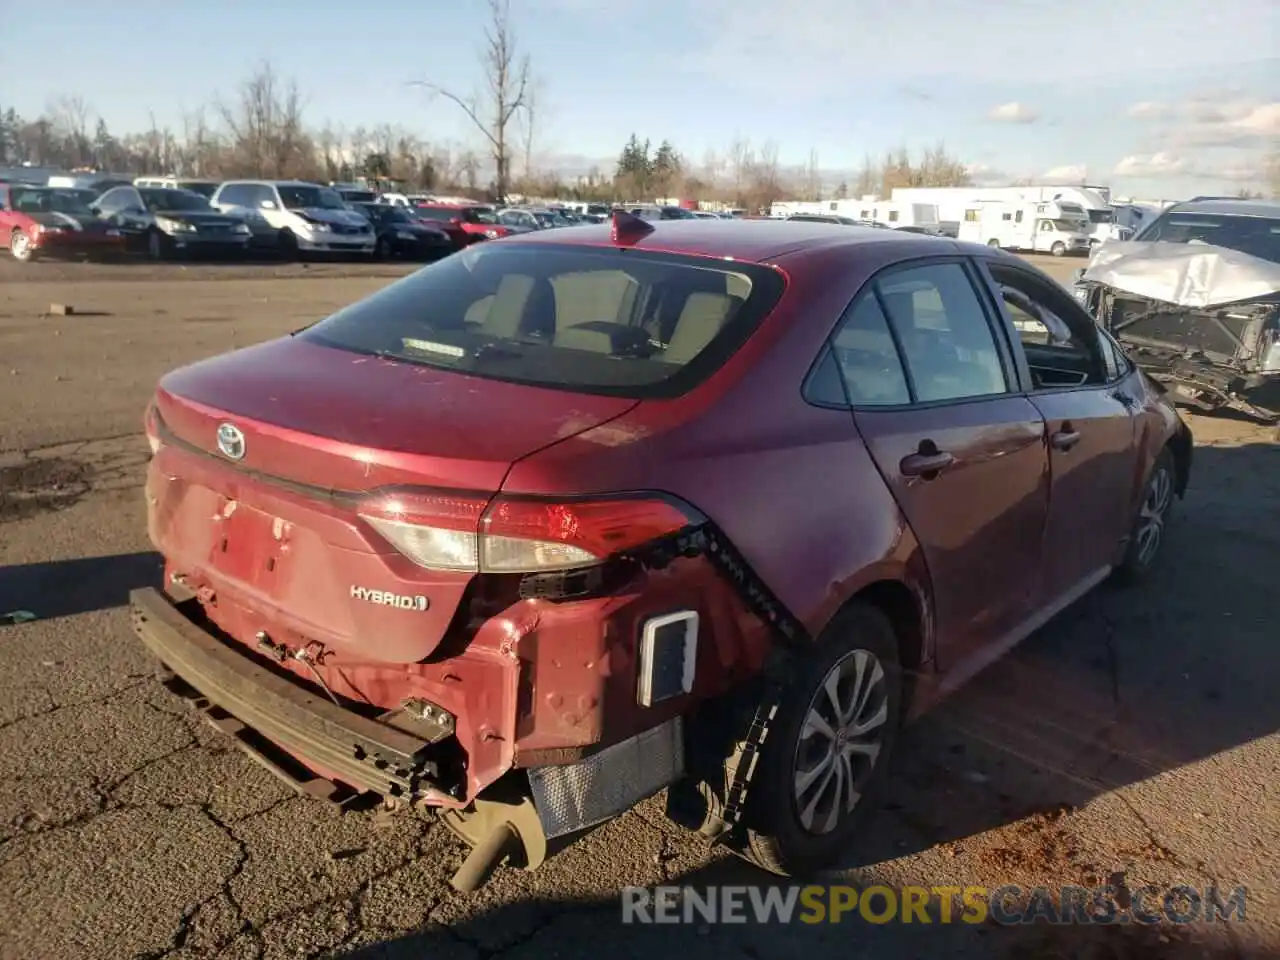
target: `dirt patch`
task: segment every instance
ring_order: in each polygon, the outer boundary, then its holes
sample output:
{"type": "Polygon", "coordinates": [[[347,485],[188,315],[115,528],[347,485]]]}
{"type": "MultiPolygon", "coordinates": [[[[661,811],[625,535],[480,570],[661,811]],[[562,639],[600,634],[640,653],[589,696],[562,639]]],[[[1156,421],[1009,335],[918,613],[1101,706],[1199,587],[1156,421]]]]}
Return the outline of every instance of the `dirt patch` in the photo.
{"type": "Polygon", "coordinates": [[[979,855],[986,864],[999,873],[1021,868],[1040,875],[1071,866],[1079,867],[1080,846],[1067,827],[1067,821],[1073,810],[1069,805],[1063,804],[1048,809],[1029,812],[1003,830],[1000,842],[981,851],[979,855]]]}
{"type": "Polygon", "coordinates": [[[0,468],[0,522],[7,522],[65,508],[75,503],[90,490],[90,469],[84,464],[57,457],[29,459],[0,468]]]}
{"type": "Polygon", "coordinates": [[[1192,960],[1236,959],[1239,954],[1230,944],[1224,930],[1210,927],[1184,927],[1168,925],[1115,924],[1111,925],[1036,926],[1018,929],[1004,945],[1006,960],[1192,960]]]}

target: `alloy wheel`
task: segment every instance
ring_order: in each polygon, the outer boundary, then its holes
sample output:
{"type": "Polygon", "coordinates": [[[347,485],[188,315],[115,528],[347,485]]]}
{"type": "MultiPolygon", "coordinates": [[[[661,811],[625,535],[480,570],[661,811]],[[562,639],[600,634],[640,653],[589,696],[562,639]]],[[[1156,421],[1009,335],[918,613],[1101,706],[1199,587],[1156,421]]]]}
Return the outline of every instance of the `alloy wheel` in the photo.
{"type": "Polygon", "coordinates": [[[24,260],[29,258],[31,246],[30,240],[24,231],[16,231],[12,234],[11,241],[11,252],[13,257],[18,260],[24,260]]]}
{"type": "Polygon", "coordinates": [[[1139,563],[1145,566],[1153,560],[1161,545],[1166,517],[1173,498],[1173,479],[1168,467],[1158,466],[1149,482],[1140,511],[1136,534],[1139,563]]]}
{"type": "Polygon", "coordinates": [[[827,674],[812,698],[797,742],[793,767],[793,797],[801,826],[811,834],[830,834],[856,808],[862,789],[878,759],[889,714],[889,700],[884,667],[872,651],[857,648],[837,662],[827,674]]]}

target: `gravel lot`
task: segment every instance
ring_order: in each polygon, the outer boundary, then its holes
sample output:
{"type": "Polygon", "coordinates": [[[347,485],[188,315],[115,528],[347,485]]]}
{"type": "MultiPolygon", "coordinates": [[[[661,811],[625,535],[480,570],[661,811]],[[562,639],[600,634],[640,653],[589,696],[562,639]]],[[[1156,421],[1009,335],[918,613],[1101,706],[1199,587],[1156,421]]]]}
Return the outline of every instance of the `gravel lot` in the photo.
{"type": "MultiPolygon", "coordinates": [[[[152,665],[127,627],[126,591],[157,580],[140,493],[146,453],[140,414],[156,377],[178,364],[286,332],[407,272],[408,267],[331,264],[306,266],[14,264],[0,263],[0,613],[29,609],[38,619],[0,631],[0,956],[18,958],[284,958],[320,956],[477,958],[599,957],[603,938],[618,959],[692,947],[722,958],[1003,957],[1280,956],[1280,710],[1274,559],[1280,555],[1280,449],[1263,429],[1229,418],[1190,418],[1199,443],[1191,491],[1177,518],[1165,566],[1154,583],[1133,592],[1103,588],[1048,626],[903,738],[888,800],[844,874],[852,883],[943,885],[1188,884],[1249,887],[1248,922],[1189,928],[867,925],[784,927],[619,926],[618,889],[627,884],[764,882],[765,877],[672,828],[654,802],[607,826],[531,875],[507,870],[476,897],[457,897],[446,883],[463,850],[430,815],[339,814],[292,795],[186,712],[152,680],[152,665]],[[74,305],[74,316],[46,315],[54,302],[74,305]]],[[[1061,280],[1079,263],[1047,262],[1061,280]]]]}

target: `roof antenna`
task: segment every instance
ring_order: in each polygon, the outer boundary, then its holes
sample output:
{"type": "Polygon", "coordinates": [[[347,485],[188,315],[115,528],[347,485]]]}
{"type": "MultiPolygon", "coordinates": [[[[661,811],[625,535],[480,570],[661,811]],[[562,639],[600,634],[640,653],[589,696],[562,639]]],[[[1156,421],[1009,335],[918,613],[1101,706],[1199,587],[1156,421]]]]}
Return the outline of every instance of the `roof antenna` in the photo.
{"type": "Polygon", "coordinates": [[[654,231],[653,225],[645,220],[618,208],[612,215],[611,242],[618,245],[631,244],[654,231]]]}

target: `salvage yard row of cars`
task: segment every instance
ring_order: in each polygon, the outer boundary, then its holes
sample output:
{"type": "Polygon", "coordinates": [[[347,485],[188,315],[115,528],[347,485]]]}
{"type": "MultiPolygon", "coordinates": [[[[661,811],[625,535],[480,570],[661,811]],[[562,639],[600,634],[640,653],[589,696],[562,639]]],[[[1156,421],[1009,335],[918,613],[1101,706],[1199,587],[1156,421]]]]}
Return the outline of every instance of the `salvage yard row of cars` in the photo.
{"type": "Polygon", "coordinates": [[[386,259],[394,257],[430,261],[479,241],[523,232],[595,221],[601,217],[554,210],[501,209],[478,203],[446,203],[423,199],[415,203],[392,203],[370,191],[342,189],[298,181],[211,181],[141,178],[134,183],[104,182],[104,188],[0,182],[0,236],[14,259],[25,262],[43,256],[146,254],[155,260],[215,253],[247,254],[265,252],[288,258],[317,254],[333,254],[386,259]]]}
{"type": "Polygon", "coordinates": [[[1142,584],[1163,555],[1169,520],[1193,473],[1193,437],[1173,403],[1185,394],[1237,399],[1280,371],[1280,205],[1202,200],[1166,212],[1143,241],[1103,247],[1071,291],[1006,250],[905,232],[796,221],[750,222],[612,214],[611,223],[560,231],[533,230],[446,257],[293,334],[179,369],[162,378],[143,418],[153,456],[146,485],[150,537],[165,561],[165,586],[131,594],[135,633],[166,669],[167,684],[300,790],[341,803],[370,794],[396,806],[432,806],[472,849],[453,885],[472,891],[502,862],[533,868],[577,837],[665,788],[668,815],[779,875],[806,875],[838,859],[875,797],[901,726],[1106,579],[1142,584]],[[1159,374],[1148,374],[1119,338],[1137,328],[1159,374]]]}

